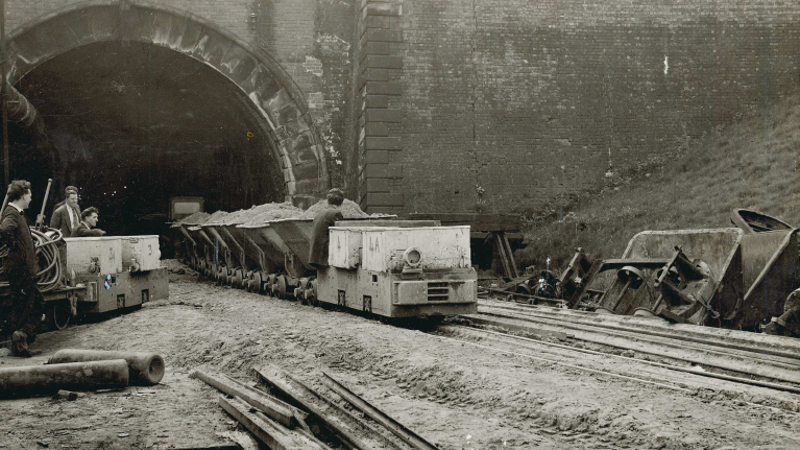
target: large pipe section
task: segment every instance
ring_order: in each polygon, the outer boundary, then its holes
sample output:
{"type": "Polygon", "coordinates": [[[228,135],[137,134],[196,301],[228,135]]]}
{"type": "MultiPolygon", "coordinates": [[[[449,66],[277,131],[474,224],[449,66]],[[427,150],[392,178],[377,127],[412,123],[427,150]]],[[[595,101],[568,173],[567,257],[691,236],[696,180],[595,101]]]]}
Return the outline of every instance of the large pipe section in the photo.
{"type": "Polygon", "coordinates": [[[129,386],[129,374],[127,361],[120,359],[115,360],[97,361],[17,367],[0,369],[0,398],[21,397],[36,395],[51,395],[56,393],[60,390],[72,390],[77,391],[94,390],[108,388],[123,388],[129,386]]]}
{"type": "Polygon", "coordinates": [[[131,384],[146,385],[154,385],[159,383],[164,376],[165,368],[165,364],[162,357],[154,353],[138,352],[114,351],[89,350],[77,349],[65,349],[57,352],[49,359],[48,364],[54,364],[110,360],[121,359],[125,360],[129,368],[130,374],[129,376],[131,384]]]}
{"type": "Polygon", "coordinates": [[[17,123],[22,127],[31,128],[35,126],[40,131],[43,129],[44,125],[40,115],[32,103],[12,85],[6,82],[6,90],[5,99],[7,106],[7,110],[8,120],[17,123]]]}

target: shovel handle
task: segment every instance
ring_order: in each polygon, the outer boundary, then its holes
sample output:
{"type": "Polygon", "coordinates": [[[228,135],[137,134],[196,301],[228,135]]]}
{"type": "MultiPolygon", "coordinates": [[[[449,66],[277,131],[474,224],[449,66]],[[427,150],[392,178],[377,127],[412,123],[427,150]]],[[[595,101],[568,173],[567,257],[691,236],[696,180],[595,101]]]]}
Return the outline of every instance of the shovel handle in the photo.
{"type": "Polygon", "coordinates": [[[9,185],[7,190],[3,201],[2,208],[0,208],[0,214],[3,212],[8,204],[9,191],[11,186],[12,185],[9,185]]]}

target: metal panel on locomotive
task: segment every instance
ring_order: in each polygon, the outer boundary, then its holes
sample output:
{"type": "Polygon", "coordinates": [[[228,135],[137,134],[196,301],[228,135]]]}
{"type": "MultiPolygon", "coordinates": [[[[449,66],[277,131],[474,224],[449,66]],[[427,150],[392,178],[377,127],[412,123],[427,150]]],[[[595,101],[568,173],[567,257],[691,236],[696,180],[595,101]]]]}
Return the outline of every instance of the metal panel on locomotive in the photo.
{"type": "Polygon", "coordinates": [[[423,317],[471,313],[477,311],[477,275],[470,262],[470,231],[468,226],[403,228],[395,227],[336,226],[330,229],[329,266],[318,271],[317,297],[320,302],[329,303],[386,317],[423,317]]]}
{"type": "Polygon", "coordinates": [[[158,236],[97,237],[66,238],[67,254],[66,264],[69,284],[86,287],[86,293],[77,297],[77,314],[99,313],[139,306],[149,301],[168,297],[168,276],[167,269],[160,266],[160,253],[158,236]]]}

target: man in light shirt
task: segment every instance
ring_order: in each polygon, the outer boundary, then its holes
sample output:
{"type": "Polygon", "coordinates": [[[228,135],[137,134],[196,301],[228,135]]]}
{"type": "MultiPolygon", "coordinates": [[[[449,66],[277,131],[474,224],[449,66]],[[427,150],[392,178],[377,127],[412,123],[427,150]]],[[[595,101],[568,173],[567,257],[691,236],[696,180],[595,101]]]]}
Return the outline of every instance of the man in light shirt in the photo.
{"type": "Polygon", "coordinates": [[[77,188],[70,186],[65,189],[66,199],[61,206],[57,206],[53,213],[49,227],[61,230],[63,237],[71,237],[75,229],[80,224],[80,210],[78,206],[78,193],[77,188]]]}

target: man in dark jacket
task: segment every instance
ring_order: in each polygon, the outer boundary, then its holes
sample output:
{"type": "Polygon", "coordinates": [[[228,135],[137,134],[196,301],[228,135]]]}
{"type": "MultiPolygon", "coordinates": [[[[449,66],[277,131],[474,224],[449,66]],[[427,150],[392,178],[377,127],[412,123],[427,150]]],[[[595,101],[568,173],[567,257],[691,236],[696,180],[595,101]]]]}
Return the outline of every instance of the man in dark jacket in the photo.
{"type": "Polygon", "coordinates": [[[30,182],[22,180],[14,180],[9,187],[8,194],[9,203],[0,217],[0,238],[4,244],[8,246],[8,254],[4,261],[3,267],[9,284],[11,295],[10,303],[5,326],[6,330],[12,332],[12,352],[18,356],[29,357],[28,344],[33,341],[44,310],[44,300],[37,287],[37,263],[34,245],[30,230],[22,212],[29,207],[32,195],[30,182]]]}
{"type": "Polygon", "coordinates": [[[72,237],[94,237],[103,236],[107,233],[100,229],[95,228],[99,219],[98,215],[99,213],[98,209],[94,207],[90,207],[81,212],[81,223],[77,226],[73,232],[72,237]]]}
{"type": "Polygon", "coordinates": [[[75,229],[78,225],[80,221],[80,210],[78,204],[78,193],[77,188],[70,186],[65,189],[66,196],[66,200],[55,208],[50,223],[50,228],[61,229],[63,237],[71,237],[75,229]]]}
{"type": "Polygon", "coordinates": [[[342,204],[344,200],[344,194],[340,189],[334,188],[329,191],[327,195],[327,200],[328,208],[320,211],[314,216],[309,259],[310,264],[315,267],[320,268],[328,266],[329,246],[329,227],[333,226],[337,220],[342,220],[343,216],[339,208],[342,204]]]}

